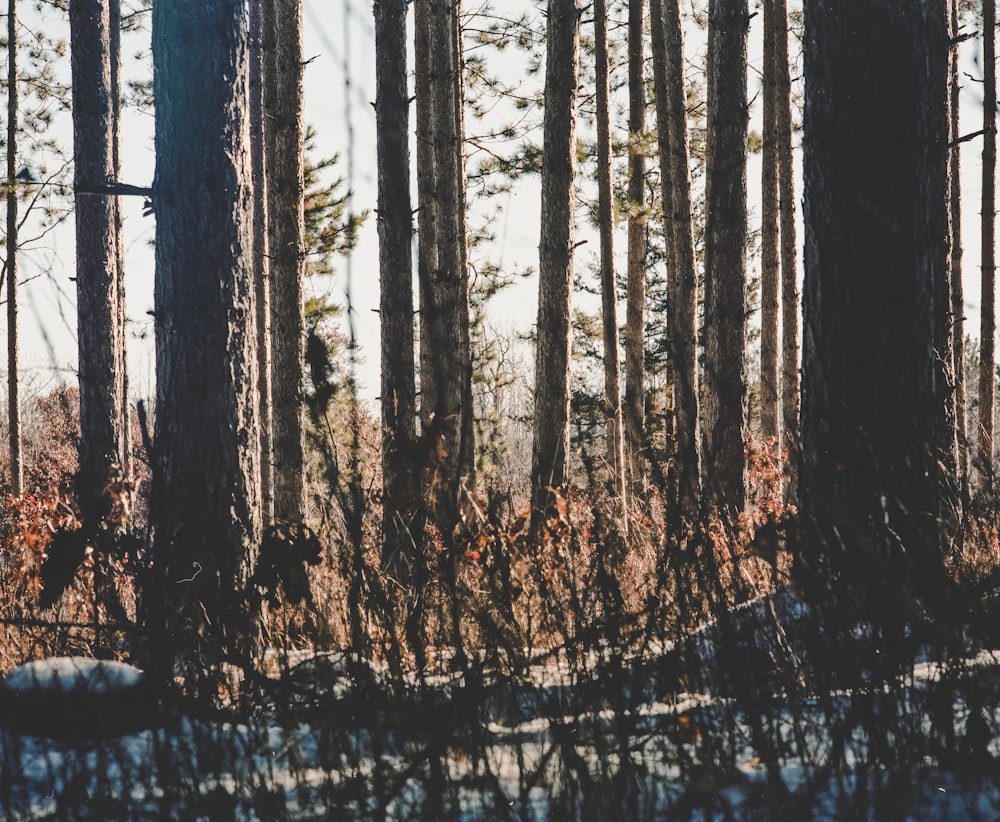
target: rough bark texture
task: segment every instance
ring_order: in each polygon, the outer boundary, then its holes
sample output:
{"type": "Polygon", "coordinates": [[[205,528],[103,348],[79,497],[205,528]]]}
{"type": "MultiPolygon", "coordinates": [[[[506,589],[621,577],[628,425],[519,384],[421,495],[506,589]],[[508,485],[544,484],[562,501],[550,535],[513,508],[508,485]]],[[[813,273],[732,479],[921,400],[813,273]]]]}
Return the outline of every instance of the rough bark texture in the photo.
{"type": "Polygon", "coordinates": [[[778,164],[777,74],[779,70],[776,52],[778,38],[786,35],[785,20],[779,20],[775,0],[763,0],[763,118],[762,141],[761,212],[761,303],[760,380],[761,436],[766,441],[774,440],[777,446],[780,435],[779,328],[780,322],[779,211],[778,164]]]}
{"type": "Polygon", "coordinates": [[[666,237],[668,248],[668,299],[670,315],[670,349],[673,371],[677,491],[682,508],[689,514],[696,512],[700,488],[697,302],[697,276],[693,232],[683,41],[679,0],[650,0],[650,10],[653,29],[652,48],[657,106],[658,136],[666,237]]]}
{"type": "Polygon", "coordinates": [[[380,266],[382,470],[383,476],[382,518],[383,565],[398,574],[416,559],[416,549],[420,546],[423,532],[418,467],[416,463],[416,407],[414,365],[414,312],[412,278],[412,220],[410,190],[406,23],[407,3],[403,0],[376,0],[374,5],[376,48],[376,112],[378,167],[378,219],[380,266]]]}
{"type": "Polygon", "coordinates": [[[264,57],[265,45],[273,51],[274,41],[273,32],[265,39],[264,14],[264,0],[250,0],[249,7],[250,57],[250,145],[253,200],[253,272],[256,305],[260,432],[262,513],[265,527],[271,523],[273,516],[273,477],[271,359],[270,296],[270,273],[268,241],[267,190],[264,100],[264,72],[265,60],[270,64],[272,59],[264,57]]]}
{"type": "Polygon", "coordinates": [[[231,612],[241,606],[261,532],[255,304],[252,277],[252,196],[250,188],[247,21],[243,2],[231,0],[210,3],[155,0],[153,7],[154,92],[156,99],[156,169],[154,191],[157,225],[155,292],[157,387],[151,511],[154,553],[164,587],[156,592],[193,628],[200,627],[218,637],[227,633],[231,612]]]}
{"type": "Polygon", "coordinates": [[[941,556],[951,518],[950,444],[948,350],[940,348],[950,329],[949,236],[947,205],[948,90],[947,85],[948,26],[945,0],[888,4],[874,1],[835,5],[823,0],[807,0],[805,49],[806,99],[804,132],[805,246],[801,509],[807,540],[803,560],[822,593],[856,618],[856,606],[899,626],[911,618],[915,594],[933,614],[953,604],[941,556]]]}
{"type": "Polygon", "coordinates": [[[950,146],[949,165],[949,193],[951,238],[950,269],[953,333],[952,365],[955,387],[955,405],[957,453],[957,479],[963,500],[969,493],[968,481],[969,477],[966,395],[964,291],[962,275],[962,263],[963,251],[961,225],[961,144],[956,141],[961,137],[959,119],[961,86],[959,64],[959,50],[956,38],[959,33],[959,21],[958,0],[949,0],[950,36],[952,43],[949,59],[949,140],[950,146]]]}
{"type": "Polygon", "coordinates": [[[8,84],[6,157],[7,163],[6,233],[7,323],[8,415],[11,492],[15,498],[21,495],[23,488],[23,472],[21,452],[19,385],[19,347],[18,280],[17,259],[18,253],[18,223],[17,174],[18,92],[18,29],[16,0],[8,0],[7,27],[8,84]]]}
{"type": "Polygon", "coordinates": [[[986,477],[993,473],[994,430],[995,319],[995,231],[996,213],[995,190],[996,154],[996,58],[995,49],[996,15],[995,0],[982,0],[983,56],[984,79],[982,177],[981,294],[978,467],[986,477]]]}
{"type": "MultiPolygon", "coordinates": [[[[106,487],[113,471],[124,471],[129,458],[125,433],[127,426],[127,399],[125,395],[125,326],[119,204],[116,197],[77,193],[75,210],[80,409],[81,430],[77,492],[85,523],[95,525],[111,509],[106,487]]],[[[111,17],[109,0],[76,0],[70,4],[71,50],[75,176],[78,188],[91,189],[116,180],[114,146],[116,133],[111,58],[111,17]]]]}
{"type": "MultiPolygon", "coordinates": [[[[421,0],[427,7],[420,10],[417,50],[429,49],[429,54],[420,54],[418,66],[429,71],[430,113],[418,112],[418,162],[429,159],[419,151],[420,138],[429,138],[433,166],[432,177],[424,182],[433,185],[434,201],[431,214],[436,251],[433,267],[421,267],[421,325],[422,409],[427,440],[435,442],[425,481],[430,507],[436,519],[450,531],[460,514],[466,490],[474,484],[475,454],[473,412],[468,268],[466,263],[465,192],[464,177],[465,171],[461,84],[463,80],[460,45],[459,4],[451,0],[421,0]]],[[[423,169],[418,171],[418,183],[426,176],[423,169]]],[[[421,193],[421,211],[425,201],[421,193]]]]}
{"type": "Polygon", "coordinates": [[[746,138],[748,125],[746,91],[746,54],[749,13],[746,0],[711,0],[708,25],[708,60],[710,65],[708,95],[709,124],[708,131],[707,205],[705,250],[705,399],[702,455],[705,490],[711,504],[733,515],[743,511],[745,500],[746,382],[745,350],[746,232],[746,138]]]}
{"type": "Polygon", "coordinates": [[[536,522],[548,510],[551,499],[549,489],[565,483],[569,442],[569,427],[571,327],[571,291],[574,227],[573,210],[576,158],[575,130],[579,52],[579,8],[577,0],[551,0],[548,7],[546,67],[545,71],[540,242],[539,247],[539,290],[535,363],[535,405],[533,422],[532,476],[533,514],[536,522]]]}
{"type": "Polygon", "coordinates": [[[798,466],[799,462],[798,445],[800,401],[800,362],[799,293],[796,234],[792,120],[791,115],[791,89],[788,50],[787,7],[785,0],[774,0],[776,25],[779,29],[775,45],[776,116],[777,120],[776,138],[778,142],[779,214],[782,323],[781,403],[783,442],[787,455],[784,465],[785,496],[786,504],[797,505],[798,466]]]}
{"type": "Polygon", "coordinates": [[[304,470],[304,346],[305,336],[303,280],[304,276],[303,85],[302,24],[301,0],[264,0],[264,25],[273,35],[274,50],[265,49],[265,57],[274,61],[265,65],[265,108],[270,271],[270,311],[272,351],[272,443],[274,459],[274,516],[277,521],[300,522],[305,514],[304,470]]]}
{"type": "Polygon", "coordinates": [[[628,226],[625,342],[625,397],[624,408],[627,456],[630,484],[640,493],[644,485],[645,423],[645,358],[646,242],[646,199],[645,190],[646,158],[645,154],[646,102],[644,67],[644,0],[629,0],[628,39],[629,139],[628,226]]]}
{"type": "Polygon", "coordinates": [[[607,458],[613,491],[620,504],[619,511],[623,527],[627,522],[624,444],[624,425],[621,392],[617,306],[617,289],[614,262],[614,240],[615,220],[612,183],[612,153],[610,119],[610,99],[607,30],[607,11],[605,0],[594,0],[594,15],[597,109],[598,221],[600,244],[600,276],[602,300],[602,314],[607,442],[607,458]]]}

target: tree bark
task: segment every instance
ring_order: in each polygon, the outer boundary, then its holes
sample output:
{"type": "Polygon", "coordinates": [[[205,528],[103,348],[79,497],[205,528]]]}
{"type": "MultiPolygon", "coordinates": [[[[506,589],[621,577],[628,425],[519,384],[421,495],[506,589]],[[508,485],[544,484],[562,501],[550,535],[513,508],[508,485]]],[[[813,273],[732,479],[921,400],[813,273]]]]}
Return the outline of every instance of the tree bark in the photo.
{"type": "Polygon", "coordinates": [[[670,315],[670,350],[674,377],[673,382],[678,500],[687,516],[697,512],[700,487],[697,301],[697,274],[693,232],[683,39],[679,0],[649,0],[653,30],[652,49],[657,106],[658,135],[668,269],[668,299],[670,315]]]}
{"type": "Polygon", "coordinates": [[[955,604],[942,556],[952,525],[951,448],[949,350],[940,348],[950,329],[949,236],[947,207],[948,121],[948,38],[945,2],[888,5],[873,1],[834,6],[824,0],[806,0],[805,73],[807,77],[804,144],[805,246],[801,509],[807,539],[802,559],[816,584],[813,592],[836,603],[839,613],[891,621],[898,627],[924,607],[938,617],[955,604]]]}
{"type": "MultiPolygon", "coordinates": [[[[125,348],[122,258],[118,199],[113,196],[77,194],[75,212],[80,408],[81,430],[77,492],[85,525],[94,527],[109,513],[111,502],[106,490],[113,471],[125,471],[129,456],[126,448],[127,400],[124,394],[125,348]]],[[[109,0],[75,1],[70,6],[75,176],[78,188],[90,189],[115,181],[115,113],[111,58],[111,17],[109,0]]]]}
{"type": "Polygon", "coordinates": [[[579,8],[577,0],[551,0],[548,7],[546,66],[545,70],[540,243],[539,248],[539,290],[535,363],[535,405],[533,423],[532,475],[533,521],[537,524],[549,509],[552,499],[550,489],[565,484],[569,443],[569,427],[571,328],[571,293],[574,227],[573,211],[576,159],[575,129],[579,54],[579,8]]]}
{"type": "Polygon", "coordinates": [[[761,436],[770,449],[772,440],[776,449],[780,450],[780,402],[779,357],[780,296],[778,147],[777,83],[779,68],[777,57],[777,39],[787,35],[785,20],[779,18],[776,0],[763,0],[763,103],[761,205],[761,319],[760,372],[761,436]]]}
{"type": "Polygon", "coordinates": [[[157,220],[155,299],[157,383],[153,487],[150,512],[154,551],[161,577],[165,614],[177,613],[185,628],[206,631],[230,644],[240,640],[234,635],[261,533],[258,391],[252,249],[252,199],[248,144],[248,34],[244,3],[232,0],[209,3],[182,3],[154,0],[152,24],[157,163],[153,189],[157,220]]]}
{"type": "Polygon", "coordinates": [[[784,466],[785,501],[790,507],[797,504],[799,454],[798,449],[800,401],[800,364],[799,293],[796,230],[793,152],[793,133],[791,113],[791,88],[788,51],[787,5],[785,0],[773,0],[775,4],[775,23],[778,29],[775,44],[776,115],[777,119],[780,252],[782,324],[781,401],[783,444],[786,454],[784,466]]]}
{"type": "Polygon", "coordinates": [[[274,516],[277,521],[300,522],[305,514],[304,461],[304,290],[303,69],[301,0],[265,0],[264,24],[273,36],[274,49],[265,49],[265,58],[271,57],[274,63],[265,67],[266,154],[270,268],[270,300],[274,477],[274,516]]]}
{"type": "Polygon", "coordinates": [[[265,527],[272,523],[274,511],[274,459],[272,443],[272,404],[270,294],[270,271],[268,241],[267,175],[264,100],[264,75],[265,65],[271,66],[273,58],[265,55],[265,48],[274,50],[274,33],[265,34],[264,13],[264,0],[250,0],[248,14],[250,38],[250,146],[253,200],[253,260],[256,309],[260,431],[262,516],[265,527]]]}
{"type": "Polygon", "coordinates": [[[416,404],[414,366],[414,311],[412,281],[412,218],[410,197],[409,138],[406,25],[407,3],[403,0],[376,0],[374,5],[376,44],[376,119],[378,166],[378,218],[380,267],[382,468],[383,478],[382,517],[382,565],[399,577],[416,561],[423,531],[418,467],[415,463],[416,447],[416,404]]]}
{"type": "Polygon", "coordinates": [[[996,12],[995,0],[982,0],[983,58],[984,82],[983,123],[981,241],[981,309],[979,391],[979,431],[978,466],[983,478],[992,477],[994,448],[995,344],[995,231],[996,213],[995,190],[996,156],[996,56],[995,52],[996,12]]]}
{"type": "MultiPolygon", "coordinates": [[[[464,494],[474,483],[475,461],[468,270],[466,256],[464,136],[462,132],[462,69],[459,4],[450,0],[421,0],[426,3],[416,41],[416,49],[429,48],[429,54],[420,56],[420,67],[429,71],[431,108],[426,122],[418,110],[418,130],[427,127],[433,166],[434,207],[431,216],[436,244],[435,266],[421,273],[429,278],[421,285],[421,362],[425,436],[438,444],[428,452],[436,455],[427,467],[426,485],[430,509],[437,520],[450,532],[460,517],[464,494]]],[[[422,157],[418,148],[418,165],[422,157]]],[[[418,184],[423,172],[418,171],[418,184]]]]}
{"type": "Polygon", "coordinates": [[[646,98],[644,71],[644,0],[629,0],[628,40],[629,141],[628,219],[625,348],[625,395],[624,410],[629,482],[638,494],[644,487],[645,463],[645,375],[646,225],[647,221],[645,188],[646,162],[645,150],[646,98]]]}
{"type": "Polygon", "coordinates": [[[8,0],[7,23],[8,90],[7,113],[7,144],[6,148],[7,172],[6,218],[7,222],[5,274],[7,281],[7,303],[8,435],[11,493],[16,498],[21,496],[23,488],[23,471],[21,451],[19,380],[19,345],[18,276],[17,266],[18,240],[17,151],[18,117],[18,29],[16,0],[8,0]]]}
{"type": "Polygon", "coordinates": [[[600,274],[602,301],[602,321],[604,353],[605,405],[607,440],[607,456],[613,493],[618,502],[618,511],[623,528],[627,526],[627,505],[624,448],[624,424],[621,394],[617,308],[617,289],[614,265],[614,238],[615,220],[612,183],[612,154],[610,116],[610,99],[607,31],[607,12],[605,0],[594,0],[594,19],[597,105],[598,222],[600,245],[600,274]]]}
{"type": "Polygon", "coordinates": [[[949,0],[950,38],[952,44],[949,55],[949,144],[949,190],[951,241],[949,274],[952,292],[952,321],[953,331],[952,368],[955,387],[955,407],[957,455],[957,479],[963,501],[969,495],[969,483],[966,381],[965,359],[964,290],[962,275],[963,250],[961,224],[961,145],[958,141],[961,135],[959,122],[960,98],[959,47],[956,39],[959,32],[958,0],[949,0]]]}
{"type": "Polygon", "coordinates": [[[705,234],[705,376],[706,384],[702,450],[705,490],[711,504],[731,516],[742,512],[745,504],[746,378],[745,354],[746,228],[746,139],[748,122],[746,92],[746,56],[749,13],[746,0],[711,0],[708,24],[708,59],[710,64],[708,96],[709,123],[707,137],[707,210],[705,234]]]}

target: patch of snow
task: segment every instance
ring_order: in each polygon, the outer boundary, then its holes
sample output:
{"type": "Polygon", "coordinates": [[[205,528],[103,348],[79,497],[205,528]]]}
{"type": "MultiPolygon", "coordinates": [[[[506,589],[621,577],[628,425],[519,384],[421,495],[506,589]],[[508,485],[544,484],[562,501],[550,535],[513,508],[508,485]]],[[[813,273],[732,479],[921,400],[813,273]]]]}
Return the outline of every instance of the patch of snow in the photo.
{"type": "Polygon", "coordinates": [[[32,661],[16,667],[2,682],[2,687],[9,691],[17,693],[76,693],[109,694],[136,688],[143,680],[143,672],[134,666],[121,662],[80,657],[54,657],[48,659],[32,661]]]}

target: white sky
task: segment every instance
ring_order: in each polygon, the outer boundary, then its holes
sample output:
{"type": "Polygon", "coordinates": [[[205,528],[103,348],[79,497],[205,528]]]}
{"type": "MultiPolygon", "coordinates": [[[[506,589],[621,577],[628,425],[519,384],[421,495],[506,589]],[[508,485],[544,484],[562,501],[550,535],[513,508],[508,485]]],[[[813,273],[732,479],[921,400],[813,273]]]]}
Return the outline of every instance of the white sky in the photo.
{"type": "MultiPolygon", "coordinates": [[[[336,260],[336,276],[307,284],[312,293],[324,289],[335,302],[346,303],[345,293],[350,290],[355,332],[362,347],[360,373],[363,397],[374,398],[378,391],[378,263],[374,212],[376,200],[374,91],[374,30],[369,3],[359,0],[304,0],[306,75],[306,119],[318,129],[318,156],[341,154],[337,172],[349,178],[357,208],[372,211],[351,261],[336,260]]],[[[20,279],[29,281],[21,288],[22,365],[25,397],[49,390],[60,382],[75,379],[74,223],[70,220],[40,248],[22,254],[20,279]]],[[[154,369],[151,320],[153,267],[151,247],[155,220],[141,215],[141,198],[123,198],[125,213],[130,382],[134,397],[151,396],[154,369]]],[[[497,226],[498,246],[491,255],[508,268],[536,265],[538,237],[538,180],[530,179],[504,203],[505,215],[497,226]]],[[[963,216],[967,333],[979,334],[979,216],[981,140],[963,144],[963,216]]],[[[123,182],[148,186],[153,176],[152,115],[128,110],[123,119],[123,182]]],[[[532,278],[497,300],[492,319],[497,329],[529,330],[535,320],[535,283],[532,278]]],[[[962,131],[967,134],[981,127],[981,87],[964,76],[962,131]]],[[[126,80],[149,69],[129,59],[148,44],[148,34],[131,36],[125,40],[126,80]]],[[[980,77],[975,40],[963,44],[963,72],[980,77]]],[[[759,65],[760,15],[751,22],[751,65],[759,65]]],[[[751,220],[758,214],[754,204],[760,162],[752,157],[750,172],[751,220]]],[[[577,268],[583,270],[597,252],[597,242],[589,242],[577,252],[577,268]]],[[[60,20],[51,17],[41,24],[54,35],[69,36],[60,20]]],[[[68,147],[72,142],[68,114],[56,129],[68,147]]],[[[35,165],[46,162],[44,156],[23,156],[20,161],[35,165]]],[[[616,239],[620,265],[624,265],[624,235],[616,239]]],[[[6,314],[0,310],[0,335],[6,336],[6,314]]],[[[751,95],[755,90],[758,75],[750,68],[751,95]]],[[[589,229],[577,226],[582,238],[589,229]]]]}

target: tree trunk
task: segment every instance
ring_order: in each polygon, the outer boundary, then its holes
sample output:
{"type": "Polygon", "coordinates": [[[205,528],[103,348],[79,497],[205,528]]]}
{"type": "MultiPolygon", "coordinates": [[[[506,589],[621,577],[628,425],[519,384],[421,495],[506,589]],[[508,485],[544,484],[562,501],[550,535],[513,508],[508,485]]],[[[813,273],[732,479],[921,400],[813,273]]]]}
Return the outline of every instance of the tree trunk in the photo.
{"type": "Polygon", "coordinates": [[[23,474],[21,446],[19,386],[19,333],[17,265],[18,239],[17,151],[18,117],[18,30],[16,0],[8,0],[7,29],[8,83],[7,119],[7,213],[6,256],[5,275],[7,279],[8,393],[8,417],[11,494],[16,498],[21,496],[23,488],[23,474]]]}
{"type": "Polygon", "coordinates": [[[594,17],[597,107],[598,217],[600,244],[600,274],[602,301],[605,393],[607,441],[607,456],[613,493],[617,500],[622,526],[627,528],[627,504],[625,478],[624,431],[620,375],[616,277],[614,267],[614,238],[615,220],[612,183],[612,153],[610,119],[610,99],[607,31],[607,12],[605,0],[595,0],[594,17]]]}
{"type": "Polygon", "coordinates": [[[573,210],[576,158],[575,128],[579,55],[579,8],[577,0],[551,0],[548,7],[546,66],[545,70],[540,241],[539,248],[539,290],[535,363],[535,405],[533,423],[532,477],[533,521],[537,524],[549,509],[552,499],[550,489],[562,486],[566,480],[569,434],[571,323],[571,294],[574,227],[573,210]]]}
{"type": "Polygon", "coordinates": [[[995,43],[996,21],[995,0],[982,0],[982,10],[984,91],[983,124],[982,180],[981,311],[979,393],[979,432],[978,467],[984,480],[992,475],[994,443],[995,303],[995,230],[996,214],[995,191],[996,153],[996,64],[995,43]]]}
{"type": "MultiPolygon", "coordinates": [[[[428,279],[421,283],[421,336],[422,402],[426,438],[435,443],[425,479],[430,507],[436,519],[450,531],[459,519],[465,491],[474,484],[475,454],[471,380],[472,376],[469,307],[469,282],[466,258],[464,136],[462,132],[462,73],[459,4],[450,0],[422,0],[427,6],[421,10],[415,48],[429,50],[429,54],[420,54],[418,65],[429,72],[430,113],[418,112],[418,131],[426,127],[433,167],[430,183],[434,189],[433,238],[436,242],[435,266],[420,273],[428,279]]],[[[427,175],[418,170],[418,182],[427,175]]],[[[418,166],[422,158],[418,141],[418,166]]]]}
{"type": "Polygon", "coordinates": [[[415,394],[412,271],[412,218],[410,198],[409,137],[409,99],[407,87],[406,0],[376,0],[374,5],[376,44],[376,105],[378,169],[378,216],[380,269],[382,464],[383,481],[382,514],[382,554],[384,567],[401,577],[409,564],[415,563],[423,532],[418,467],[415,463],[416,445],[416,399],[415,394]]]}
{"type": "Polygon", "coordinates": [[[274,516],[277,521],[300,522],[305,514],[303,419],[305,326],[303,280],[304,276],[303,85],[302,22],[301,0],[265,0],[264,24],[273,36],[274,48],[263,53],[274,61],[265,67],[266,153],[270,267],[270,303],[272,376],[274,480],[274,516]]]}
{"type": "Polygon", "coordinates": [[[787,7],[785,0],[774,0],[777,35],[775,43],[776,116],[777,120],[780,254],[782,323],[781,404],[783,443],[786,453],[784,463],[785,503],[792,506],[797,504],[798,467],[799,463],[798,445],[800,401],[800,363],[799,296],[796,234],[791,93],[788,50],[787,7]]]}
{"type": "Polygon", "coordinates": [[[262,516],[265,527],[272,523],[274,508],[273,482],[274,476],[274,459],[272,443],[272,379],[270,309],[270,267],[269,262],[267,197],[268,187],[266,163],[264,96],[264,67],[272,65],[272,56],[265,57],[265,48],[273,50],[274,42],[273,32],[265,33],[263,0],[250,0],[248,17],[250,37],[250,145],[253,200],[253,276],[255,288],[259,393],[262,516]]]}
{"type": "Polygon", "coordinates": [[[707,208],[705,246],[705,375],[706,385],[703,434],[703,476],[710,503],[732,516],[742,512],[745,504],[746,377],[745,356],[746,226],[746,138],[748,125],[746,91],[746,52],[749,14],[747,0],[711,0],[708,25],[708,60],[711,66],[708,93],[709,124],[707,138],[707,208]]]}
{"type": "MultiPolygon", "coordinates": [[[[125,370],[124,328],[125,318],[121,310],[123,283],[117,197],[79,193],[76,198],[76,261],[81,439],[79,448],[78,499],[85,524],[94,528],[110,511],[111,501],[106,492],[113,471],[124,471],[128,460],[125,436],[127,409],[123,374],[125,370]]],[[[70,7],[75,176],[78,188],[94,188],[116,180],[114,157],[115,129],[111,56],[110,2],[71,3],[70,7]]]]}
{"type": "Polygon", "coordinates": [[[700,487],[697,304],[697,275],[693,231],[683,40],[679,0],[650,0],[650,8],[653,31],[652,50],[657,106],[658,134],[668,268],[668,300],[670,315],[670,351],[674,377],[673,382],[678,498],[684,513],[692,516],[697,510],[700,487]]]}
{"type": "Polygon", "coordinates": [[[761,214],[761,317],[760,372],[761,436],[770,449],[772,439],[776,449],[780,450],[779,324],[780,320],[779,219],[778,154],[777,77],[779,70],[777,55],[777,39],[787,36],[786,20],[779,19],[776,0],[763,0],[763,118],[762,141],[761,214]]]}
{"type": "Polygon", "coordinates": [[[230,632],[241,627],[237,614],[243,603],[261,532],[256,332],[252,259],[252,199],[248,144],[248,34],[244,3],[233,0],[185,4],[156,0],[153,6],[154,93],[156,100],[156,171],[154,185],[157,224],[155,294],[157,377],[153,486],[150,515],[154,550],[163,586],[157,593],[186,626],[232,643],[240,640],[230,632]]]}
{"type": "Polygon", "coordinates": [[[949,57],[949,133],[950,151],[949,192],[951,233],[950,278],[952,293],[953,350],[952,365],[955,387],[955,406],[957,453],[957,479],[963,500],[969,496],[969,484],[966,381],[965,360],[964,291],[962,275],[961,187],[960,145],[957,141],[961,135],[959,122],[960,100],[959,46],[956,39],[959,32],[958,0],[949,0],[950,38],[952,44],[949,57]]]}
{"type": "Polygon", "coordinates": [[[645,137],[645,119],[646,99],[644,75],[644,0],[629,0],[628,41],[629,137],[627,296],[625,339],[625,399],[624,410],[629,482],[638,493],[643,492],[645,472],[645,374],[646,222],[645,178],[646,174],[645,137]]]}
{"type": "Polygon", "coordinates": [[[801,510],[807,537],[802,565],[816,584],[814,593],[833,600],[840,614],[890,620],[897,628],[925,608],[938,617],[954,603],[942,555],[953,520],[950,446],[948,349],[940,348],[950,328],[947,190],[948,139],[947,80],[948,35],[944,1],[911,8],[868,2],[834,6],[823,0],[806,0],[805,74],[807,78],[804,145],[805,247],[801,510]]]}

